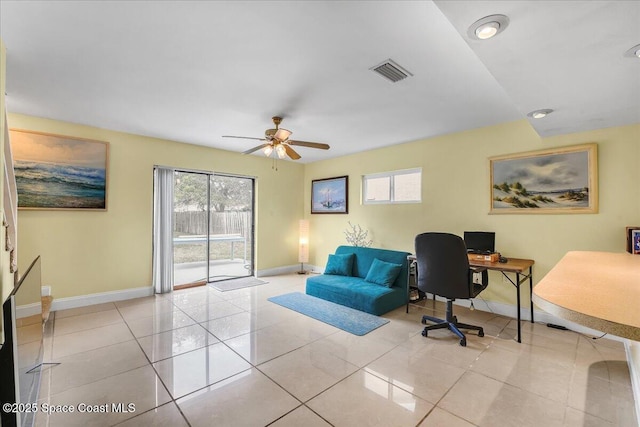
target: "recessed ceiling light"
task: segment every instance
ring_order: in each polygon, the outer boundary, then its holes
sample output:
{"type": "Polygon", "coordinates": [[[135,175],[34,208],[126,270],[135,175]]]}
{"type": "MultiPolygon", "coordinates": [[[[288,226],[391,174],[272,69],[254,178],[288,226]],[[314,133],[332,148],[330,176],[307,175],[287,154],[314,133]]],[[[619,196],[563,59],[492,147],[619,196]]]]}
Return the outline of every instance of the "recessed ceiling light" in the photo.
{"type": "Polygon", "coordinates": [[[544,118],[545,117],[549,114],[553,112],[553,110],[551,109],[541,109],[539,110],[535,110],[527,114],[527,116],[536,119],[544,118]]]}
{"type": "Polygon", "coordinates": [[[506,15],[497,14],[485,17],[473,23],[469,28],[467,33],[470,38],[480,40],[485,40],[493,37],[505,30],[509,23],[509,19],[506,15]]]}
{"type": "Polygon", "coordinates": [[[633,57],[640,58],[640,44],[634,46],[625,52],[624,55],[626,57],[633,57]]]}

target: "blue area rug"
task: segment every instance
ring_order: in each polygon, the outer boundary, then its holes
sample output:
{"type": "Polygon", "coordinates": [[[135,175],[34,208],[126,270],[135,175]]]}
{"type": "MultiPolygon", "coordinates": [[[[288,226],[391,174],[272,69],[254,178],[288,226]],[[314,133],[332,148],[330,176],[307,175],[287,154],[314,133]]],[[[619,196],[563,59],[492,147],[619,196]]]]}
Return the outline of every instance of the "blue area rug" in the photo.
{"type": "Polygon", "coordinates": [[[315,297],[298,292],[268,298],[268,300],[275,303],[331,325],[356,335],[362,336],[389,322],[389,320],[315,297]]]}

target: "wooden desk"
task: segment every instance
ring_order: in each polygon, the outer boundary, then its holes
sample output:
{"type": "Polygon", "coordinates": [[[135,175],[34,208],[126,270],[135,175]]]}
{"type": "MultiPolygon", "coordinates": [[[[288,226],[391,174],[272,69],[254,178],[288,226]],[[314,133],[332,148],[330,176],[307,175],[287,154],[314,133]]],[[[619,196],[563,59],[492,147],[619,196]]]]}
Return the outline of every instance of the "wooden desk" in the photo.
{"type": "Polygon", "coordinates": [[[520,285],[528,280],[529,282],[530,310],[530,322],[534,323],[533,301],[531,300],[533,287],[532,268],[534,261],[529,259],[508,258],[506,263],[478,261],[469,261],[470,267],[482,268],[501,272],[516,289],[517,299],[517,341],[521,344],[521,308],[520,285]],[[506,273],[512,273],[516,275],[515,281],[506,273]]]}
{"type": "Polygon", "coordinates": [[[591,328],[640,342],[640,312],[638,304],[640,300],[640,256],[626,253],[594,252],[573,251],[567,253],[535,287],[533,297],[536,304],[546,311],[557,316],[591,328]]]}
{"type": "MultiPolygon", "coordinates": [[[[529,259],[508,258],[506,263],[478,261],[469,261],[470,268],[474,268],[498,271],[502,273],[516,289],[517,299],[517,341],[521,344],[521,326],[520,285],[527,280],[529,281],[529,294],[531,299],[533,287],[532,268],[534,261],[529,259]],[[511,273],[516,275],[515,281],[506,274],[511,273]]],[[[533,304],[533,300],[530,303],[530,322],[534,323],[533,304]]],[[[409,263],[414,262],[416,258],[415,255],[409,255],[408,258],[409,263]]],[[[407,314],[408,310],[409,299],[407,299],[407,314]]]]}

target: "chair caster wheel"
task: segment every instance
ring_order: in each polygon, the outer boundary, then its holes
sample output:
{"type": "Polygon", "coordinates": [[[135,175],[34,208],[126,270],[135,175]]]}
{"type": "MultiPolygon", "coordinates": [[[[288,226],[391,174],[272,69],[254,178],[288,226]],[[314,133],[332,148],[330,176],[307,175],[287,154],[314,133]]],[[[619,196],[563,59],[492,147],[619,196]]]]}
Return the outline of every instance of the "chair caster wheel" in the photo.
{"type": "Polygon", "coordinates": [[[421,321],[422,324],[425,325],[427,324],[427,322],[426,318],[423,317],[421,321]]]}
{"type": "Polygon", "coordinates": [[[428,331],[424,330],[422,332],[422,336],[425,337],[429,336],[428,335],[428,331]]]}
{"type": "Polygon", "coordinates": [[[478,332],[478,337],[484,337],[484,333],[482,330],[478,332]]]}
{"type": "Polygon", "coordinates": [[[460,346],[465,347],[466,347],[466,339],[461,339],[460,342],[460,346]]]}

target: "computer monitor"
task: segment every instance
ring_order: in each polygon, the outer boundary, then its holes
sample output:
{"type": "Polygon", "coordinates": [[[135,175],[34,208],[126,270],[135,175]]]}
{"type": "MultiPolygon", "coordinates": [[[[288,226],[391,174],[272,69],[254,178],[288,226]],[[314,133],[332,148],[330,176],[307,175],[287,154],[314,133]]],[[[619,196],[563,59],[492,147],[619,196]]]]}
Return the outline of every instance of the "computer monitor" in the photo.
{"type": "Polygon", "coordinates": [[[464,241],[466,246],[469,253],[491,253],[495,252],[495,232],[464,231],[464,241]]]}

